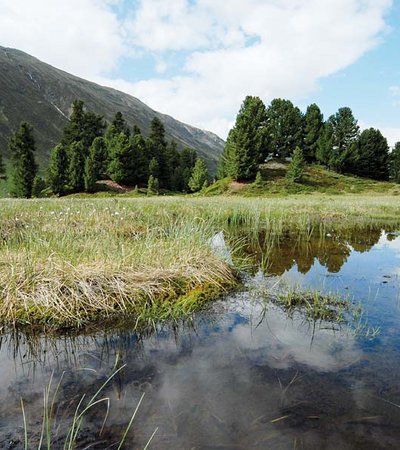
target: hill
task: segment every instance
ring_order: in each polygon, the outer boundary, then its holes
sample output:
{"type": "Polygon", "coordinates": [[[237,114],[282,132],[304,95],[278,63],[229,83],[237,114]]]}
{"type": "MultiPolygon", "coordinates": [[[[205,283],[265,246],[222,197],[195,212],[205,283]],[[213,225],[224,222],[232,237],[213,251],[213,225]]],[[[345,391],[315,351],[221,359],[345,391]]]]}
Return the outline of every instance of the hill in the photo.
{"type": "Polygon", "coordinates": [[[265,196],[297,194],[310,194],[314,193],[337,194],[378,193],[392,195],[400,195],[400,185],[392,182],[383,182],[355,176],[339,174],[329,170],[319,165],[308,165],[305,170],[301,183],[288,183],[285,178],[288,165],[287,161],[277,160],[273,160],[260,166],[260,170],[263,180],[262,184],[258,186],[254,183],[242,183],[233,181],[229,178],[222,179],[207,188],[204,192],[205,195],[217,195],[221,194],[230,195],[255,196],[265,196]]]}
{"type": "Polygon", "coordinates": [[[189,147],[197,150],[198,154],[205,159],[210,170],[214,172],[219,157],[223,149],[224,141],[214,134],[180,122],[169,116],[156,112],[138,99],[122,92],[90,82],[53,67],[21,51],[0,46],[0,153],[7,158],[7,144],[9,137],[23,119],[29,122],[34,126],[38,149],[38,159],[41,164],[46,162],[51,148],[59,141],[62,129],[67,123],[72,101],[76,99],[82,99],[89,109],[103,115],[109,122],[117,111],[122,111],[129,125],[137,124],[146,136],[149,132],[150,122],[155,115],[165,124],[167,136],[175,140],[180,148],[189,147]]]}

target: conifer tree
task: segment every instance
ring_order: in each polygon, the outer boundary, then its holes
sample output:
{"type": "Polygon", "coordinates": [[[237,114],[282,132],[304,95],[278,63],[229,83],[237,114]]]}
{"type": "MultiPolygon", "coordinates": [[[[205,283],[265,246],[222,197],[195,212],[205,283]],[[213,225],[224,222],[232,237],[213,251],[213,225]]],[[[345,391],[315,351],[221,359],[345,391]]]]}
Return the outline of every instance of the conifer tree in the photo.
{"type": "Polygon", "coordinates": [[[364,130],[360,135],[356,143],[349,168],[350,172],[357,175],[378,180],[387,180],[389,177],[389,147],[386,139],[379,130],[372,128],[364,130]]]}
{"type": "Polygon", "coordinates": [[[291,101],[278,98],[272,101],[266,112],[266,129],[268,145],[268,152],[274,156],[283,157],[289,157],[296,146],[302,147],[303,131],[303,117],[299,108],[294,106],[291,101]]]}
{"type": "Polygon", "coordinates": [[[329,163],[331,154],[333,147],[333,130],[332,126],[330,122],[326,122],[323,127],[320,137],[317,142],[316,155],[316,160],[320,163],[328,167],[329,167],[329,163]]]}
{"type": "Polygon", "coordinates": [[[237,180],[250,180],[255,178],[261,156],[264,152],[265,140],[265,133],[263,127],[265,121],[266,113],[265,107],[260,98],[256,97],[247,96],[243,103],[237,116],[234,128],[230,131],[222,159],[219,171],[220,176],[231,176],[237,180]]]}
{"type": "Polygon", "coordinates": [[[158,117],[154,117],[151,123],[151,131],[147,143],[148,151],[150,158],[155,158],[158,164],[159,168],[158,178],[160,187],[164,188],[168,188],[170,177],[169,169],[167,162],[166,156],[167,144],[165,137],[165,129],[163,124],[158,117]]]}
{"type": "Polygon", "coordinates": [[[107,171],[108,161],[108,157],[107,146],[104,137],[98,137],[94,139],[94,140],[89,150],[89,154],[85,162],[85,173],[84,171],[85,190],[92,193],[95,187],[95,183],[104,176],[107,171]]]}
{"type": "Polygon", "coordinates": [[[12,163],[11,188],[12,196],[30,198],[32,194],[33,181],[37,173],[37,167],[34,155],[36,149],[32,126],[26,122],[22,122],[16,132],[11,137],[9,143],[10,158],[12,163]]]}
{"type": "Polygon", "coordinates": [[[105,139],[107,143],[110,143],[122,133],[126,134],[128,136],[130,135],[130,131],[128,126],[127,125],[122,113],[121,112],[117,112],[114,117],[111,123],[108,127],[105,134],[105,139]]]}
{"type": "Polygon", "coordinates": [[[313,162],[316,160],[316,156],[318,145],[318,141],[320,140],[323,130],[323,115],[321,112],[319,107],[315,104],[308,105],[308,107],[306,112],[304,116],[304,156],[307,162],[313,162]]]}
{"type": "Polygon", "coordinates": [[[298,147],[296,147],[293,153],[292,160],[289,165],[287,170],[286,177],[287,181],[297,183],[301,181],[304,172],[305,166],[305,162],[302,150],[298,147]]]}
{"type": "Polygon", "coordinates": [[[390,154],[390,162],[389,166],[390,174],[390,180],[396,183],[400,183],[400,142],[397,142],[394,147],[391,153],[390,154]]]}
{"type": "Polygon", "coordinates": [[[95,138],[104,134],[105,124],[102,116],[89,111],[85,111],[83,100],[75,100],[72,105],[72,111],[68,125],[64,128],[61,143],[68,147],[74,142],[82,142],[86,156],[89,150],[89,148],[95,138]]]}
{"type": "Polygon", "coordinates": [[[148,156],[146,152],[146,143],[141,133],[137,134],[137,133],[131,136],[129,141],[132,152],[132,158],[134,162],[134,169],[132,173],[132,178],[131,183],[134,184],[145,185],[148,178],[148,171],[149,163],[148,156]]]}
{"type": "Polygon", "coordinates": [[[3,178],[5,178],[6,170],[1,153],[0,154],[0,179],[3,178]]]}
{"type": "Polygon", "coordinates": [[[83,142],[79,141],[80,142],[74,142],[70,145],[69,150],[69,178],[68,185],[71,192],[83,192],[85,185],[84,180],[85,158],[85,148],[83,142]]]}
{"type": "Polygon", "coordinates": [[[356,120],[353,115],[351,109],[347,107],[344,107],[339,109],[337,113],[329,118],[328,122],[332,129],[332,143],[333,145],[331,149],[328,163],[328,167],[340,173],[347,171],[354,156],[355,147],[359,134],[359,127],[356,120]]]}
{"type": "Polygon", "coordinates": [[[43,196],[42,191],[46,188],[46,184],[45,180],[41,177],[39,176],[35,176],[33,183],[32,192],[32,196],[36,198],[39,198],[43,196]]]}
{"type": "Polygon", "coordinates": [[[135,179],[136,162],[134,156],[134,150],[128,137],[125,133],[120,133],[118,137],[114,141],[114,146],[110,158],[110,163],[108,168],[108,172],[112,180],[118,183],[129,184],[135,184],[135,179]]]}
{"type": "Polygon", "coordinates": [[[193,169],[191,176],[188,183],[189,187],[192,192],[196,192],[201,190],[208,181],[208,170],[206,165],[203,159],[198,158],[193,169]]]}
{"type": "Polygon", "coordinates": [[[149,164],[148,173],[149,171],[149,176],[151,176],[154,178],[158,178],[159,172],[159,164],[156,158],[153,157],[150,161],[149,164]]]}
{"type": "Polygon", "coordinates": [[[50,159],[48,171],[48,179],[49,185],[53,193],[57,195],[64,195],[67,191],[67,186],[69,179],[69,161],[67,152],[65,148],[62,144],[60,144],[53,148],[50,155],[50,159]]]}
{"type": "Polygon", "coordinates": [[[148,195],[152,193],[158,193],[159,187],[159,183],[158,178],[153,177],[153,175],[150,175],[148,180],[148,184],[147,193],[148,195]]]}
{"type": "Polygon", "coordinates": [[[254,186],[258,188],[262,188],[264,184],[262,175],[260,171],[258,171],[256,175],[255,181],[254,182],[254,186]]]}

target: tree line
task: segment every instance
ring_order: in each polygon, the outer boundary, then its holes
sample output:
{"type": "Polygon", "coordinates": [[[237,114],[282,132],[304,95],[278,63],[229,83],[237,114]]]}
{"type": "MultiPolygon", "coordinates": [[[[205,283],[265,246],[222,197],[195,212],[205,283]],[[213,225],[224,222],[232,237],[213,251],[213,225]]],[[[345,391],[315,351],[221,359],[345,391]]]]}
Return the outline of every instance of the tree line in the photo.
{"type": "MultiPolygon", "coordinates": [[[[11,194],[16,197],[37,197],[48,187],[52,194],[59,195],[81,192],[95,192],[97,181],[109,179],[121,185],[147,187],[148,192],[158,193],[160,189],[172,191],[189,192],[199,191],[208,184],[209,176],[205,162],[198,157],[195,150],[188,148],[179,151],[174,141],[167,141],[163,123],[155,116],[151,123],[150,134],[147,138],[142,135],[140,128],[135,125],[130,129],[121,112],[117,112],[108,127],[102,115],[86,110],[83,100],[75,100],[72,105],[72,112],[68,123],[62,133],[61,142],[51,150],[49,163],[45,179],[38,176],[38,166],[35,160],[35,143],[32,127],[26,122],[22,122],[19,128],[10,138],[9,147],[11,166],[11,194]]],[[[0,156],[0,175],[5,175],[5,167],[0,156]]]]}
{"type": "MultiPolygon", "coordinates": [[[[296,150],[295,158],[301,169],[301,161],[321,164],[338,173],[346,173],[378,180],[391,180],[400,183],[400,142],[397,143],[391,153],[386,139],[378,129],[371,128],[361,131],[350,107],[343,107],[325,121],[319,106],[311,103],[304,114],[290,100],[274,99],[267,108],[259,97],[247,96],[240,109],[234,127],[230,130],[218,170],[218,178],[230,176],[236,180],[251,181],[256,179],[259,165],[271,157],[284,158],[291,157],[296,150]]],[[[296,171],[296,163],[290,169],[296,171]]]]}

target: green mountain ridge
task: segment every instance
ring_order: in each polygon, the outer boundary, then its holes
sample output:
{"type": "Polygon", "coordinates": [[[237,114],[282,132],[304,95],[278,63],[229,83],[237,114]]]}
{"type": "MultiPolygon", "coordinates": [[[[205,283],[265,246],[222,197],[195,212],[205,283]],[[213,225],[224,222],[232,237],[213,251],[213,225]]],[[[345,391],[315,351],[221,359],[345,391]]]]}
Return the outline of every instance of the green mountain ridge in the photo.
{"type": "Polygon", "coordinates": [[[26,120],[34,127],[38,150],[37,157],[40,164],[46,164],[50,149],[59,142],[63,127],[67,124],[72,101],[76,99],[83,100],[88,109],[103,115],[109,122],[117,111],[121,111],[129,125],[137,124],[146,136],[149,132],[151,119],[156,116],[165,124],[167,138],[176,140],[179,148],[188,147],[195,149],[206,162],[210,170],[214,172],[225,142],[213,133],[199,129],[176,120],[170,116],[155,111],[138,99],[125,93],[85,80],[53,67],[21,51],[0,46],[0,153],[7,158],[8,139],[22,120],[26,120]]]}

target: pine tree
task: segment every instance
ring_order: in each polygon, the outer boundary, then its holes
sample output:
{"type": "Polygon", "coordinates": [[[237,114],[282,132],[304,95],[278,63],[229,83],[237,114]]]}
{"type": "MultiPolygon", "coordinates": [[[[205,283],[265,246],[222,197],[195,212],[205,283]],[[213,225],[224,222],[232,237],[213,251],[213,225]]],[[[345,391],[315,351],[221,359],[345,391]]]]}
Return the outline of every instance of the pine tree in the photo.
{"type": "Polygon", "coordinates": [[[350,172],[363,177],[366,177],[378,180],[388,180],[389,176],[389,147],[386,139],[378,129],[370,128],[365,130],[360,134],[353,153],[351,163],[348,168],[350,172]]]}
{"type": "Polygon", "coordinates": [[[296,147],[293,153],[292,160],[288,167],[287,171],[286,176],[287,181],[297,183],[301,181],[304,172],[305,166],[305,162],[302,150],[298,147],[296,147]]]}
{"type": "Polygon", "coordinates": [[[156,158],[153,157],[150,161],[149,164],[148,173],[149,171],[149,176],[151,176],[154,178],[158,178],[159,172],[159,164],[156,158]]]}
{"type": "Polygon", "coordinates": [[[291,101],[278,98],[273,100],[266,111],[266,129],[268,145],[268,152],[274,156],[283,157],[289,157],[296,146],[302,147],[303,133],[303,117],[299,108],[295,107],[291,101]]]}
{"type": "Polygon", "coordinates": [[[26,122],[22,122],[14,135],[10,138],[9,145],[10,156],[12,164],[11,186],[11,192],[13,196],[30,198],[32,195],[33,182],[37,172],[37,167],[34,156],[35,150],[35,144],[32,127],[26,122]]]}
{"type": "Polygon", "coordinates": [[[67,191],[67,186],[69,178],[69,161],[67,152],[65,148],[62,144],[60,144],[53,148],[50,155],[50,159],[48,171],[48,177],[49,185],[53,193],[57,195],[64,195],[67,191]]]}
{"type": "Polygon", "coordinates": [[[159,183],[158,178],[153,177],[153,175],[150,175],[148,180],[148,184],[147,193],[149,195],[153,193],[158,193],[159,187],[159,183]]]}
{"type": "Polygon", "coordinates": [[[185,192],[188,192],[190,188],[188,184],[195,164],[197,159],[197,154],[195,150],[188,148],[184,148],[180,155],[180,162],[178,170],[179,183],[180,187],[177,190],[185,192]]]}
{"type": "Polygon", "coordinates": [[[136,164],[134,150],[129,139],[126,134],[122,133],[114,140],[114,146],[112,150],[108,172],[112,180],[118,183],[133,185],[136,183],[135,176],[136,164]]]}
{"type": "Polygon", "coordinates": [[[359,127],[356,120],[353,115],[351,109],[347,107],[344,107],[339,109],[337,113],[329,118],[328,122],[332,128],[332,147],[329,158],[328,167],[340,173],[348,170],[354,156],[355,147],[359,134],[359,127]]]}
{"type": "Polygon", "coordinates": [[[320,140],[323,130],[323,115],[319,108],[316,104],[312,104],[308,106],[308,107],[306,112],[304,116],[304,156],[307,162],[314,162],[316,159],[316,155],[318,147],[318,141],[320,140]]]}
{"type": "Polygon", "coordinates": [[[32,196],[36,198],[39,198],[43,196],[42,192],[43,192],[46,187],[46,183],[44,179],[39,176],[35,176],[33,183],[32,192],[32,196]]]}
{"type": "Polygon", "coordinates": [[[390,162],[389,166],[390,174],[390,180],[396,183],[400,183],[400,142],[397,142],[394,147],[391,153],[390,154],[390,162]]]}
{"type": "Polygon", "coordinates": [[[320,163],[328,167],[329,165],[330,158],[333,147],[333,129],[331,124],[328,122],[324,124],[320,137],[317,142],[316,155],[316,160],[320,163]]]}
{"type": "Polygon", "coordinates": [[[193,169],[191,176],[188,183],[191,191],[194,192],[200,191],[208,180],[208,170],[206,165],[203,159],[198,158],[193,169]]]}
{"type": "Polygon", "coordinates": [[[256,175],[255,181],[254,182],[254,186],[258,188],[262,188],[264,185],[263,179],[262,175],[260,171],[258,171],[256,175]]]}
{"type": "Polygon", "coordinates": [[[5,163],[4,165],[3,159],[1,153],[0,154],[0,179],[3,178],[5,178],[6,172],[5,163]]]}
{"type": "Polygon", "coordinates": [[[102,116],[89,111],[85,111],[83,100],[75,100],[72,105],[72,111],[68,125],[64,128],[61,143],[67,147],[69,146],[74,142],[82,142],[84,149],[86,152],[85,156],[87,155],[90,146],[95,138],[104,134],[105,124],[102,116]]]}
{"type": "Polygon", "coordinates": [[[151,131],[147,143],[148,151],[150,158],[154,158],[158,161],[159,171],[158,176],[160,187],[164,188],[168,188],[171,176],[170,169],[167,163],[166,153],[167,149],[167,143],[165,137],[165,129],[163,124],[159,118],[154,117],[151,123],[151,131]]]}
{"type": "Polygon", "coordinates": [[[265,121],[266,113],[265,107],[260,98],[256,97],[247,96],[243,103],[237,116],[234,128],[230,131],[220,165],[219,172],[219,176],[231,176],[237,180],[250,180],[255,178],[261,156],[265,151],[265,133],[263,127],[265,121]]]}
{"type": "Polygon", "coordinates": [[[129,138],[130,132],[129,128],[127,125],[122,113],[121,112],[117,112],[114,117],[111,123],[107,129],[105,135],[105,139],[107,143],[112,142],[112,140],[116,138],[122,133],[126,134],[129,138]]]}
{"type": "Polygon", "coordinates": [[[84,145],[82,141],[78,142],[74,142],[70,145],[69,150],[69,176],[68,185],[71,192],[83,192],[85,185],[84,181],[85,159],[85,150],[84,145]]]}
{"type": "Polygon", "coordinates": [[[85,170],[84,174],[85,190],[92,193],[95,187],[95,183],[104,176],[107,170],[108,158],[108,154],[105,139],[101,137],[94,138],[94,140],[89,150],[89,154],[85,162],[85,170]]]}

